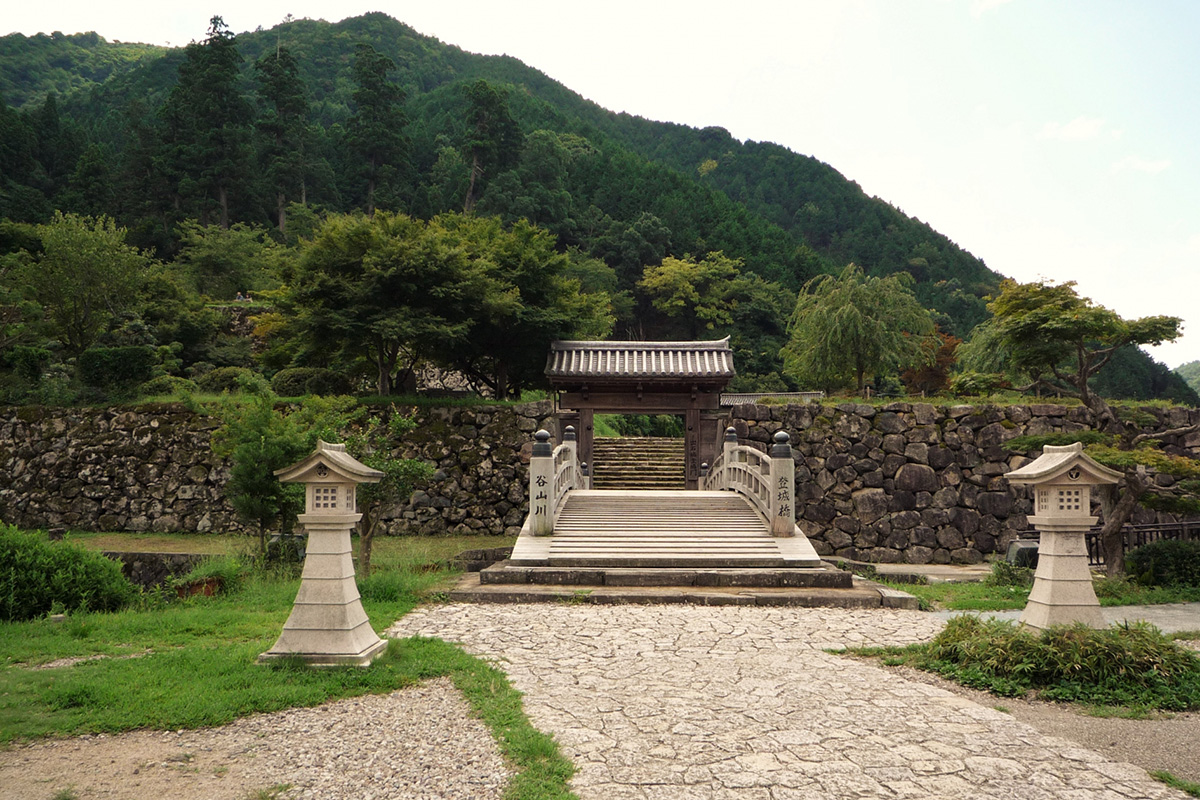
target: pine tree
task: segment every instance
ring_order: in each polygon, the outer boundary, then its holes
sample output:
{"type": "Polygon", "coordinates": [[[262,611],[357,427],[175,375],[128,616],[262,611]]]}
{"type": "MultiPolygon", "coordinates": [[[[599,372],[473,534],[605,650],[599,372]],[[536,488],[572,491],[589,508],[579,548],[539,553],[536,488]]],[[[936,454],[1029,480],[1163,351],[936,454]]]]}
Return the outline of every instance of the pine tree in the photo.
{"type": "Polygon", "coordinates": [[[387,73],[395,67],[394,62],[367,44],[358,44],[353,69],[353,78],[356,88],[352,96],[355,106],[355,112],[348,125],[348,145],[360,159],[361,169],[367,180],[366,209],[368,215],[374,215],[376,190],[388,167],[398,167],[407,155],[407,143],[402,131],[408,121],[402,109],[405,93],[399,86],[388,80],[387,73]]]}
{"type": "Polygon", "coordinates": [[[289,202],[302,195],[305,176],[307,136],[306,122],[309,106],[297,63],[287,47],[278,46],[273,53],[268,52],[255,63],[255,70],[259,79],[259,95],[264,107],[256,123],[256,127],[261,138],[260,155],[265,167],[267,179],[274,190],[277,222],[280,233],[286,236],[286,209],[289,202]]]}
{"type": "Polygon", "coordinates": [[[194,199],[199,205],[199,216],[204,223],[214,202],[218,211],[220,226],[228,228],[230,192],[243,191],[247,184],[251,108],[238,91],[237,85],[242,58],[237,49],[234,35],[230,33],[221,17],[213,16],[207,37],[202,43],[191,43],[185,50],[185,61],[179,66],[179,80],[161,111],[165,129],[166,158],[180,187],[180,200],[194,199]]]}

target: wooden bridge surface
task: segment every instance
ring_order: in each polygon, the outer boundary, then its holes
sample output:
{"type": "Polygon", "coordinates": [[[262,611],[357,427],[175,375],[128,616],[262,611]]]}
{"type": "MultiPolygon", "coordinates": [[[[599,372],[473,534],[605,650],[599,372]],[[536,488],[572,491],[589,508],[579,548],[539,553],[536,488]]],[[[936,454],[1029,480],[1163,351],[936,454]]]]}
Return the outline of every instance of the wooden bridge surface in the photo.
{"type": "Polygon", "coordinates": [[[772,537],[766,524],[746,499],[734,492],[669,490],[645,491],[575,490],[568,496],[551,536],[535,537],[521,533],[510,562],[522,565],[611,567],[766,567],[817,566],[819,558],[806,538],[798,532],[795,537],[772,537]]]}

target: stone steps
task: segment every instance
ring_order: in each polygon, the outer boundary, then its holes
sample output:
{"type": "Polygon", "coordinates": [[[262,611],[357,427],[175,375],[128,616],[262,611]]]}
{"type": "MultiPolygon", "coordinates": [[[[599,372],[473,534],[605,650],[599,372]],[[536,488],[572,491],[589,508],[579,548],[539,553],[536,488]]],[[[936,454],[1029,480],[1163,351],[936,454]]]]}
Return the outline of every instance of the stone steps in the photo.
{"type": "Polygon", "coordinates": [[[633,566],[638,567],[703,566],[722,567],[745,566],[764,567],[783,566],[785,562],[774,540],[766,534],[764,523],[743,499],[730,493],[679,492],[675,493],[594,492],[571,495],[556,522],[549,552],[551,566],[633,566]]]}
{"type": "Polygon", "coordinates": [[[740,587],[766,588],[797,587],[832,589],[847,589],[853,586],[853,574],[827,565],[814,568],[719,568],[697,569],[664,568],[656,569],[624,567],[602,568],[526,567],[514,565],[507,560],[481,570],[479,577],[480,583],[486,585],[519,585],[523,584],[550,585],[644,587],[740,587]]]}
{"type": "Polygon", "coordinates": [[[685,484],[684,440],[654,437],[625,438],[598,438],[593,441],[591,472],[593,488],[601,489],[628,490],[645,489],[682,489],[685,484]]]}
{"type": "MultiPolygon", "coordinates": [[[[528,573],[529,582],[482,582],[484,573],[471,573],[462,577],[457,587],[449,592],[450,601],[485,603],[520,603],[543,602],[602,604],[668,604],[825,607],[867,609],[894,608],[918,610],[919,598],[855,577],[850,587],[825,588],[819,584],[825,578],[813,577],[811,585],[789,585],[783,580],[809,581],[809,576],[789,578],[791,571],[779,570],[781,585],[747,585],[735,581],[756,580],[748,577],[749,570],[697,571],[693,583],[667,585],[655,581],[668,579],[687,580],[687,571],[662,570],[650,573],[642,585],[631,584],[642,579],[637,571],[605,570],[603,577],[604,583],[568,583],[562,573],[528,573]],[[727,579],[728,583],[702,583],[727,579]]],[[[592,570],[575,570],[579,577],[592,570]]]]}

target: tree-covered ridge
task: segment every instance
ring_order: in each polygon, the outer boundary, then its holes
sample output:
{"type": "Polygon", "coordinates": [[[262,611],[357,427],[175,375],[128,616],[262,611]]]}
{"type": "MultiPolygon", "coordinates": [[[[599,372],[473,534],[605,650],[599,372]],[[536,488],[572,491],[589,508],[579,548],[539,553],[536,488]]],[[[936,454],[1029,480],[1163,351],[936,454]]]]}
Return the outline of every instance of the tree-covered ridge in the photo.
{"type": "MultiPolygon", "coordinates": [[[[775,145],[737,142],[722,129],[699,130],[610,113],[511,57],[479,56],[419,34],[386,15],[374,13],[336,23],[301,19],[236,37],[243,59],[240,92],[253,95],[253,65],[282,45],[292,54],[309,97],[309,121],[325,134],[324,150],[337,150],[355,108],[351,71],[356,46],[367,44],[397,65],[393,78],[407,97],[412,170],[418,178],[433,170],[447,141],[457,139],[455,105],[463,100],[457,88],[480,79],[507,89],[510,113],[525,135],[541,129],[585,138],[590,146],[590,159],[570,171],[549,191],[568,194],[575,207],[557,209],[579,227],[634,223],[647,212],[668,228],[667,252],[679,256],[719,250],[744,261],[747,268],[794,290],[816,274],[835,271],[851,260],[877,275],[906,269],[916,276],[919,296],[954,321],[943,325],[963,334],[984,316],[982,296],[996,287],[999,277],[939,234],[862,191],[826,164],[775,145]]],[[[163,102],[171,88],[179,52],[117,77],[95,92],[61,99],[63,109],[81,125],[90,139],[121,151],[129,145],[127,129],[116,120],[136,97],[150,110],[163,102]]],[[[541,191],[513,195],[515,177],[530,186],[529,170],[510,177],[503,193],[493,191],[492,212],[516,197],[521,211],[547,216],[554,201],[541,191]]],[[[427,216],[453,207],[428,201],[429,190],[419,186],[393,199],[392,207],[427,216]]],[[[315,189],[315,202],[340,211],[359,203],[363,198],[315,189]]],[[[566,245],[577,244],[580,234],[559,223],[557,232],[566,245]]],[[[331,159],[335,177],[344,171],[331,159]]]]}
{"type": "MultiPolygon", "coordinates": [[[[0,104],[0,322],[22,352],[0,353],[0,363],[24,382],[13,397],[44,393],[43,374],[66,374],[89,346],[67,341],[52,319],[60,300],[39,285],[37,271],[49,245],[64,230],[119,234],[120,244],[154,259],[127,308],[107,304],[92,339],[100,348],[147,347],[129,373],[181,380],[238,369],[330,371],[388,394],[428,361],[457,371],[501,398],[537,383],[546,339],[578,335],[657,339],[730,336],[739,366],[739,391],[805,389],[814,371],[784,368],[783,348],[800,346],[793,309],[829,277],[851,270],[870,286],[892,276],[929,319],[920,326],[927,342],[910,364],[875,356],[860,363],[854,383],[862,390],[900,391],[897,369],[917,391],[938,391],[947,384],[957,345],[991,354],[970,332],[989,316],[985,301],[999,287],[999,276],[931,228],[861,190],[826,164],[772,144],[736,141],[723,128],[696,129],[610,113],[513,58],[476,56],[422,35],[380,13],[332,24],[306,19],[235,37],[216,16],[204,38],[108,78],[104,83],[20,110],[0,104]],[[276,310],[257,317],[265,349],[226,336],[204,302],[229,302],[246,292],[269,297],[276,310]],[[330,265],[315,257],[337,240],[344,253],[330,265]],[[439,293],[429,308],[407,296],[417,289],[439,293]]],[[[1131,347],[1119,376],[1109,372],[1118,396],[1178,397],[1176,377],[1131,347]]],[[[822,387],[835,390],[844,372],[821,370],[822,387]]],[[[832,339],[826,326],[810,333],[832,339]]]]}
{"type": "Polygon", "coordinates": [[[0,97],[15,108],[36,108],[51,94],[63,95],[87,90],[129,70],[143,60],[162,56],[168,48],[152,45],[133,43],[109,42],[94,32],[69,34],[56,31],[50,34],[41,33],[28,37],[18,33],[0,37],[0,97]]]}

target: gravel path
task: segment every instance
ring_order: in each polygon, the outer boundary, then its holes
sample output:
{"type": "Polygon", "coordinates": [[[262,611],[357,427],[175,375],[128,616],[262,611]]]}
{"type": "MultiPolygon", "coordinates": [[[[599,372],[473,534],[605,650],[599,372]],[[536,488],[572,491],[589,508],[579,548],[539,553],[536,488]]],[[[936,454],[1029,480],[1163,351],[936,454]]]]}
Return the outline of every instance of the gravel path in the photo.
{"type": "Polygon", "coordinates": [[[943,623],[920,612],[681,606],[450,605],[418,609],[399,621],[389,634],[438,636],[498,662],[525,697],[526,709],[536,727],[554,734],[579,769],[572,786],[583,800],[657,800],[661,798],[775,800],[877,797],[916,798],[1073,798],[1185,798],[1149,777],[1141,768],[1108,759],[1069,740],[1046,736],[1010,716],[936,687],[857,660],[827,655],[821,649],[848,645],[900,643],[930,638],[943,623]]]}
{"type": "Polygon", "coordinates": [[[219,728],[174,732],[137,732],[115,736],[87,736],[45,741],[0,752],[0,795],[7,800],[48,800],[60,791],[70,789],[81,800],[103,799],[138,800],[247,800],[262,791],[273,797],[337,800],[476,798],[499,800],[510,775],[486,726],[470,716],[466,703],[446,678],[386,695],[357,697],[317,707],[250,716],[219,728]]]}

